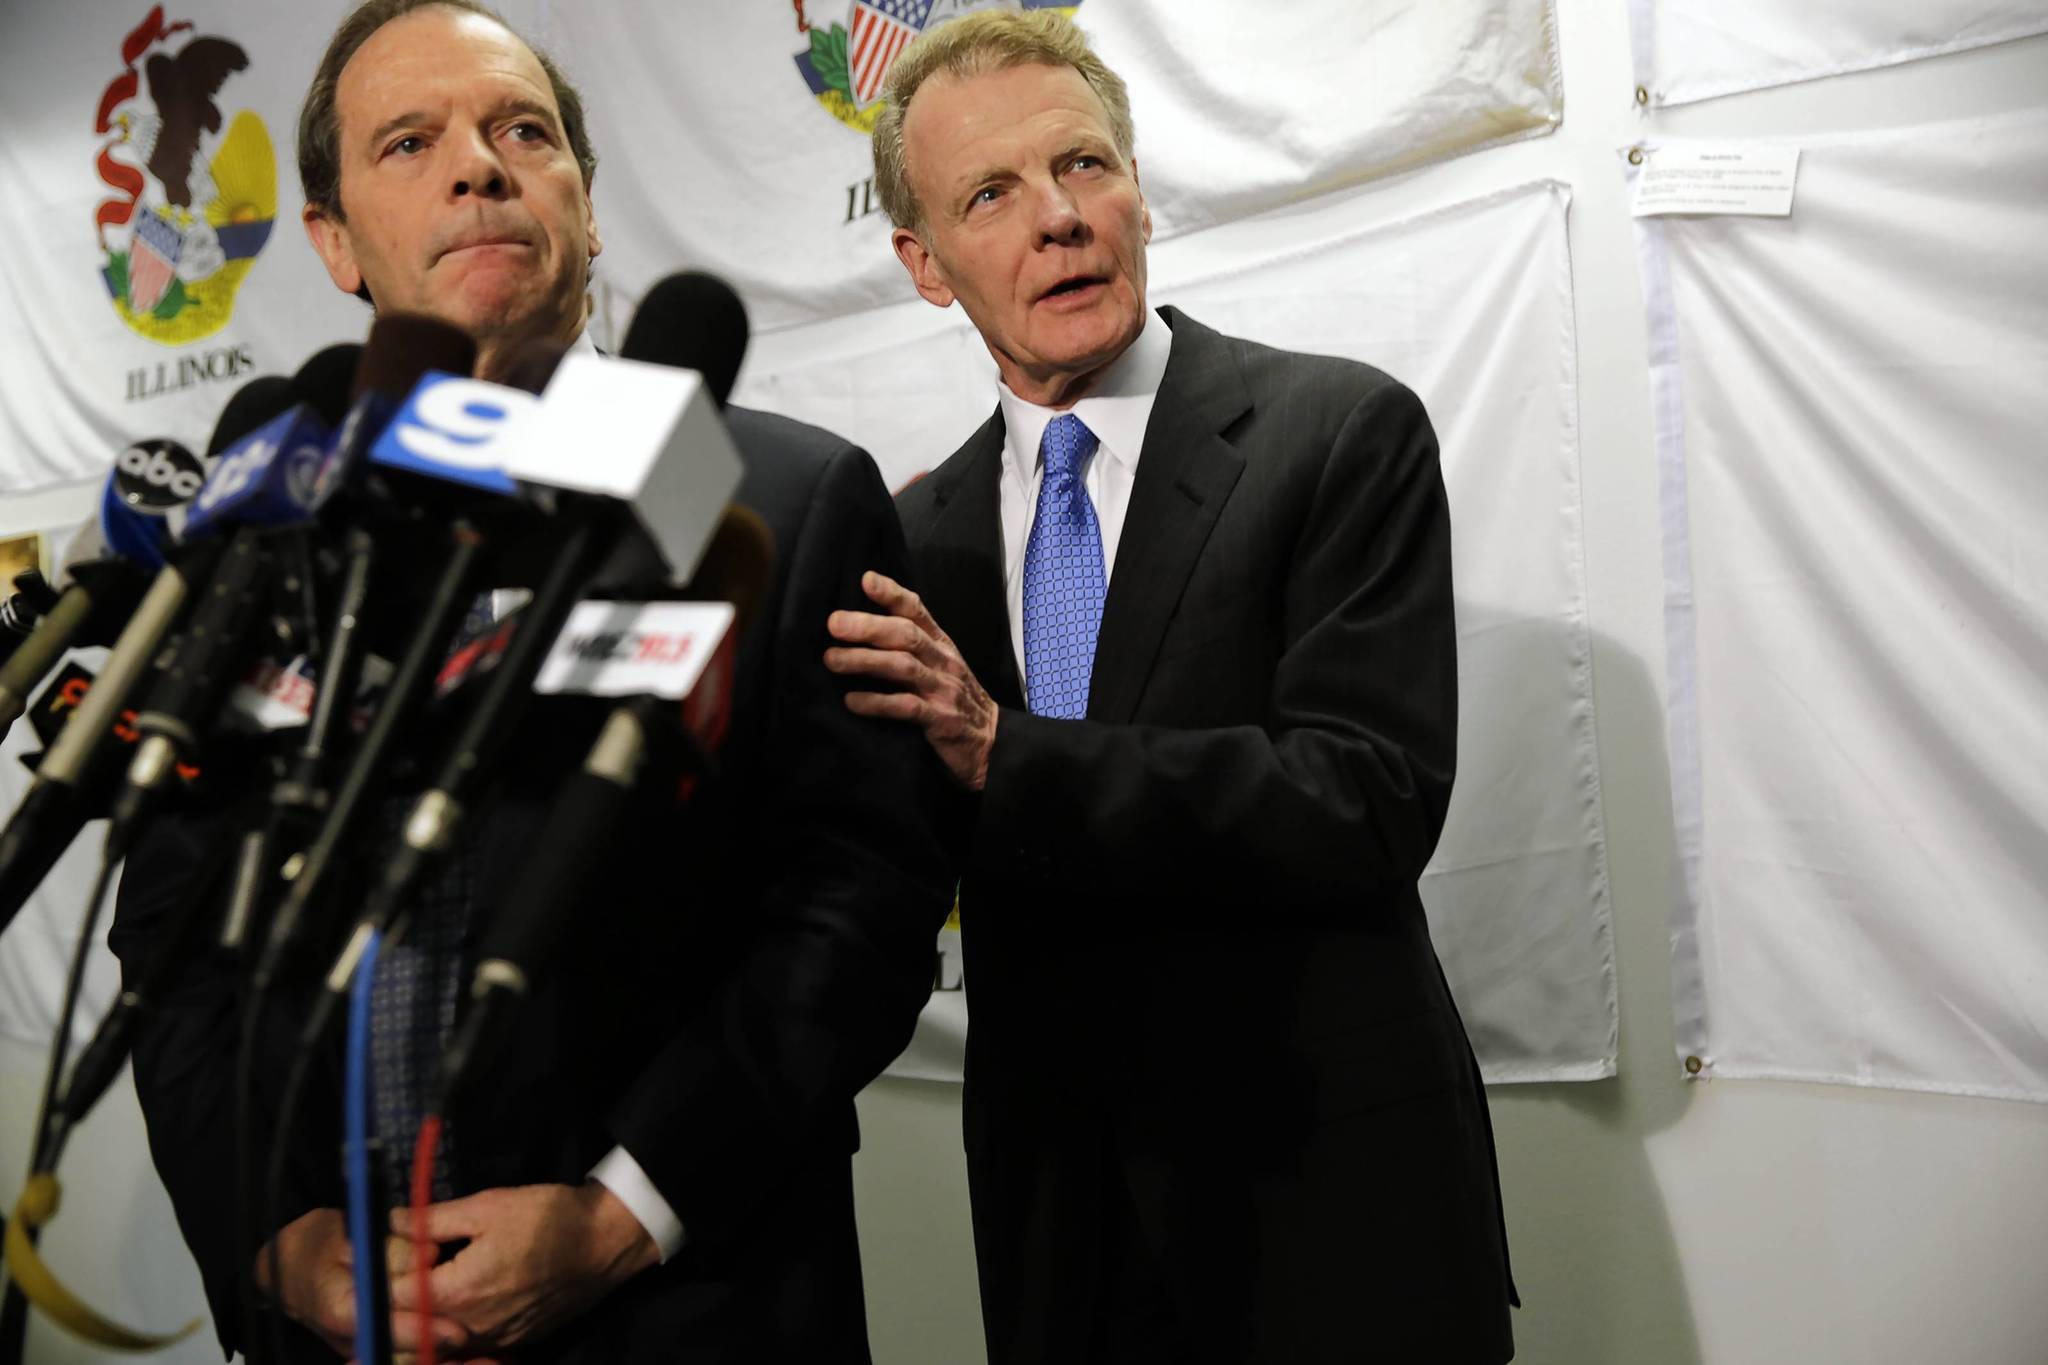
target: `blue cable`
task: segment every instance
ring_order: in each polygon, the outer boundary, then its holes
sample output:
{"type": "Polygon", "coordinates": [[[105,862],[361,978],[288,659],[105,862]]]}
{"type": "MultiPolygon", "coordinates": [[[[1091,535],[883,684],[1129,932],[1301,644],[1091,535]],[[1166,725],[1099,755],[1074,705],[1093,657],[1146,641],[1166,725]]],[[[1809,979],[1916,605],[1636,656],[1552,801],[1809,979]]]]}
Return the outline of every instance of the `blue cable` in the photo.
{"type": "Polygon", "coordinates": [[[356,1356],[361,1365],[375,1365],[374,1298],[370,1275],[370,1226],[371,1182],[369,1152],[370,1064],[370,1027],[372,991],[382,934],[373,930],[351,985],[345,1082],[346,1168],[349,1236],[354,1250],[352,1271],[356,1306],[356,1356]]]}

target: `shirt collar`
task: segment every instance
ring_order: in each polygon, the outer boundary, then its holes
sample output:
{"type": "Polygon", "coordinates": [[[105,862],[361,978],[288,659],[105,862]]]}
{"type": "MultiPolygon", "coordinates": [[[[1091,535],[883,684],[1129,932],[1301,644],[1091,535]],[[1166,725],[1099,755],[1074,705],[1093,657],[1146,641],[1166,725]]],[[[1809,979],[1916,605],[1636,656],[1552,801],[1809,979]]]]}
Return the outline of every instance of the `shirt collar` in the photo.
{"type": "MultiPolygon", "coordinates": [[[[1151,411],[1166,370],[1173,335],[1166,323],[1148,310],[1139,334],[1109,366],[1095,390],[1068,409],[1097,437],[1104,452],[1128,470],[1135,470],[1151,411]]],[[[1005,421],[1005,457],[1010,473],[1027,487],[1037,468],[1044,429],[1059,411],[1020,398],[998,380],[999,406],[1005,421]]]]}

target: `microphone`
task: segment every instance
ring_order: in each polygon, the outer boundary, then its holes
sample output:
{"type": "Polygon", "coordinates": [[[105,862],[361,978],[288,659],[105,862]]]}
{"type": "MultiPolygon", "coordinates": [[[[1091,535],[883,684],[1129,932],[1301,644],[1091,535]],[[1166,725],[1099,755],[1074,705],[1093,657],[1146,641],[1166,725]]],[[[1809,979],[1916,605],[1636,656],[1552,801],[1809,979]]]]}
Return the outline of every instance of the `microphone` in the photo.
{"type": "Polygon", "coordinates": [[[571,352],[550,377],[538,408],[507,427],[491,448],[502,468],[516,478],[568,491],[599,495],[627,504],[649,540],[661,551],[672,577],[685,578],[694,570],[722,511],[740,482],[741,462],[719,415],[720,394],[706,374],[721,376],[729,388],[748,342],[744,310],[728,288],[709,276],[683,274],[658,284],[634,316],[624,357],[612,360],[571,352]]]}
{"type": "MultiPolygon", "coordinates": [[[[41,608],[42,623],[0,663],[0,736],[6,733],[50,670],[75,646],[110,644],[119,627],[135,609],[149,585],[149,574],[163,569],[171,525],[202,486],[204,465],[175,441],[153,440],[135,444],[122,451],[105,485],[97,515],[73,539],[58,576],[59,598],[41,608]]],[[[238,426],[267,401],[265,389],[245,398],[261,379],[237,391],[220,422],[238,438],[247,428],[238,426]]]]}
{"type": "Polygon", "coordinates": [[[0,602],[0,666],[4,664],[33,632],[40,621],[57,602],[57,594],[38,569],[30,568],[16,575],[14,582],[15,591],[0,602]]]}
{"type": "Polygon", "coordinates": [[[668,276],[651,288],[637,310],[621,347],[622,358],[700,372],[719,408],[725,407],[745,356],[751,331],[742,301],[727,283],[705,272],[687,271],[668,276]]]}
{"type": "Polygon", "coordinates": [[[736,651],[774,577],[773,536],[753,510],[734,506],[725,515],[688,593],[703,603],[588,603],[578,609],[610,613],[612,622],[645,620],[651,610],[715,606],[716,633],[692,650],[649,648],[659,638],[628,623],[612,633],[606,647],[628,671],[622,680],[588,672],[591,648],[580,641],[573,615],[548,663],[551,668],[566,657],[582,668],[586,690],[614,695],[620,684],[644,690],[613,709],[581,768],[562,785],[536,848],[483,939],[471,984],[471,1004],[441,1061],[435,1112],[442,1112],[468,1070],[488,1050],[504,1019],[556,959],[572,925],[588,928],[578,893],[594,871],[619,857],[630,828],[633,803],[655,789],[653,774],[705,769],[727,727],[736,651]],[[683,717],[673,710],[676,699],[683,701],[683,717]]]}
{"type": "MultiPolygon", "coordinates": [[[[118,636],[97,680],[46,751],[31,787],[0,835],[0,931],[4,928],[87,821],[95,816],[119,752],[99,742],[112,728],[133,689],[157,657],[159,647],[182,613],[191,580],[203,577],[213,561],[213,546],[202,542],[159,570],[118,636]]],[[[245,384],[226,406],[209,447],[224,450],[276,415],[290,395],[283,382],[264,378],[245,384]]]]}

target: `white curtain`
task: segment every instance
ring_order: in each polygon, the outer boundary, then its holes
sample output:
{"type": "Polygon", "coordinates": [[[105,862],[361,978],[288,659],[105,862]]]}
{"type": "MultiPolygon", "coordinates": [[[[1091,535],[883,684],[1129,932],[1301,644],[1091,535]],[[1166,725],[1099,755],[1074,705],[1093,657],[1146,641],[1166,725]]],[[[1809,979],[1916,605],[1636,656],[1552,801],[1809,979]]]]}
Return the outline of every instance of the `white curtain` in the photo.
{"type": "MultiPolygon", "coordinates": [[[[702,6],[643,0],[551,5],[544,36],[584,88],[603,161],[595,196],[607,246],[600,268],[611,288],[629,299],[664,274],[687,265],[714,271],[739,286],[758,332],[876,308],[901,294],[887,222],[871,189],[873,104],[858,106],[836,85],[852,0],[722,7],[713,25],[702,6]]],[[[1154,211],[1157,239],[1494,143],[1551,131],[1562,110],[1550,0],[1293,0],[1283,5],[1188,4],[1186,0],[1090,0],[1068,9],[1131,88],[1141,177],[1154,211]]],[[[1041,0],[940,0],[925,18],[928,26],[975,8],[1041,8],[1041,0]]]]}
{"type": "Polygon", "coordinates": [[[1630,0],[1637,80],[1653,105],[1673,105],[1906,62],[2048,32],[2048,8],[2038,0],[1817,0],[1790,4],[1777,0],[1630,0]]]}
{"type": "MultiPolygon", "coordinates": [[[[1547,181],[1388,224],[1358,195],[1283,218],[1240,222],[1152,250],[1153,301],[1176,304],[1210,325],[1276,345],[1370,361],[1409,383],[1423,398],[1439,430],[1453,518],[1462,696],[1459,771],[1448,828],[1422,885],[1433,934],[1489,1081],[1588,1079],[1614,1072],[1617,1016],[1580,544],[1575,353],[1564,187],[1547,181]]],[[[737,398],[832,427],[867,445],[896,484],[940,462],[994,407],[993,365],[960,314],[915,303],[866,320],[776,339],[752,363],[737,398]]],[[[965,1012],[960,991],[936,995],[921,1034],[897,1068],[904,1074],[957,1077],[965,1012]]],[[[1114,1031],[1119,1002],[1105,984],[1103,1028],[1114,1031]]]]}
{"type": "Polygon", "coordinates": [[[1639,219],[1666,528],[1669,718],[1683,883],[1673,934],[1679,1048],[1699,1074],[1816,1080],[2043,1100],[2048,1093],[2048,446],[2048,258],[2040,249],[2040,206],[2048,201],[2048,117],[2032,114],[1805,142],[1792,217],[1639,219]]]}

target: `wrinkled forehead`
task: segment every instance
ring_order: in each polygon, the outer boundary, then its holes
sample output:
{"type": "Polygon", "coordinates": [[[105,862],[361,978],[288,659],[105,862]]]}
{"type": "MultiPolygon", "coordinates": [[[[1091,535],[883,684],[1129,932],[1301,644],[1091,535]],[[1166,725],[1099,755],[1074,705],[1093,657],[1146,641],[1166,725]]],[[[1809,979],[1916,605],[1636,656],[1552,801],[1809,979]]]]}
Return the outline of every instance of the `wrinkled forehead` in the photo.
{"type": "Polygon", "coordinates": [[[398,113],[454,101],[526,100],[539,102],[559,120],[552,86],[537,57],[517,35],[489,16],[431,5],[388,22],[369,37],[344,65],[336,85],[336,109],[345,140],[371,123],[398,113]]]}
{"type": "Polygon", "coordinates": [[[923,84],[913,97],[904,122],[905,150],[915,178],[929,177],[941,183],[978,173],[972,164],[1046,144],[1085,141],[1115,146],[1108,110],[1086,78],[1072,66],[1029,63],[965,74],[939,73],[923,84]]]}

